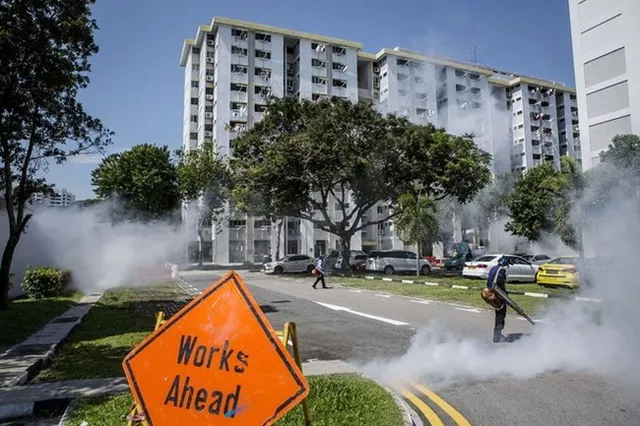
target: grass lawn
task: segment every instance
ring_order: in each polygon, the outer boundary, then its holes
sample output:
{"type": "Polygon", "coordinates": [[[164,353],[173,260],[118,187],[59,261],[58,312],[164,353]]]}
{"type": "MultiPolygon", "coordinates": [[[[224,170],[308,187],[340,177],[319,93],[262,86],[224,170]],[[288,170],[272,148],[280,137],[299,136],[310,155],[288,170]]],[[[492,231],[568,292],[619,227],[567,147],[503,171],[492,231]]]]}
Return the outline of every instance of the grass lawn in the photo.
{"type": "MultiPolygon", "coordinates": [[[[307,378],[311,388],[308,399],[311,421],[314,426],[398,426],[403,425],[402,413],[389,394],[374,382],[356,375],[348,374],[336,374],[323,376],[311,376],[307,378]]],[[[133,400],[129,392],[107,397],[89,398],[81,399],[72,414],[69,426],[79,426],[84,420],[91,426],[110,426],[124,423],[127,412],[133,400]]],[[[275,425],[279,426],[300,426],[304,424],[301,406],[297,406],[275,425]]]]}
{"type": "MultiPolygon", "coordinates": [[[[483,308],[490,308],[480,297],[479,290],[455,289],[444,287],[381,281],[351,278],[331,277],[330,282],[337,283],[352,287],[413,297],[461,304],[483,308]]],[[[410,276],[399,276],[393,275],[393,279],[412,279],[418,281],[483,288],[486,284],[483,280],[474,280],[460,277],[410,276]]],[[[537,311],[548,303],[549,299],[532,297],[520,295],[511,295],[512,299],[529,315],[535,315],[537,311]]],[[[575,291],[560,289],[547,289],[534,284],[515,284],[507,283],[507,290],[543,293],[575,295],[575,291]]]]}
{"type": "Polygon", "coordinates": [[[73,292],[59,297],[36,300],[25,298],[12,301],[7,310],[0,310],[0,320],[3,330],[0,334],[0,347],[6,347],[14,345],[21,342],[32,334],[38,331],[53,319],[76,305],[83,295],[79,292],[73,292]]]}
{"type": "Polygon", "coordinates": [[[84,379],[117,377],[124,375],[121,365],[123,359],[130,350],[152,332],[155,324],[155,315],[157,311],[166,311],[168,306],[184,295],[174,284],[135,288],[122,288],[107,292],[91,310],[85,318],[83,324],[72,333],[68,342],[53,359],[51,365],[38,376],[36,382],[49,381],[84,379]]]}

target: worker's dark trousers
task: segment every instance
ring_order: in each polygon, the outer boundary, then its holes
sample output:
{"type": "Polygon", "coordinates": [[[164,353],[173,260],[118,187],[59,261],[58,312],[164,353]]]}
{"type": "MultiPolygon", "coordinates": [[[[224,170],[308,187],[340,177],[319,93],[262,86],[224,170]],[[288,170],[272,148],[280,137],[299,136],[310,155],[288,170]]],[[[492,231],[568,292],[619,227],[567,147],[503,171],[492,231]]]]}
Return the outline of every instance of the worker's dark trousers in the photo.
{"type": "Polygon", "coordinates": [[[313,285],[313,288],[316,288],[317,284],[320,282],[322,283],[322,287],[325,288],[326,288],[326,282],[325,284],[324,274],[320,273],[317,277],[313,285]]]}
{"type": "MultiPolygon", "coordinates": [[[[503,307],[495,312],[494,337],[501,335],[503,328],[504,330],[506,316],[507,312],[507,304],[503,302],[503,307]]],[[[507,291],[503,285],[499,287],[504,291],[507,291]]]]}

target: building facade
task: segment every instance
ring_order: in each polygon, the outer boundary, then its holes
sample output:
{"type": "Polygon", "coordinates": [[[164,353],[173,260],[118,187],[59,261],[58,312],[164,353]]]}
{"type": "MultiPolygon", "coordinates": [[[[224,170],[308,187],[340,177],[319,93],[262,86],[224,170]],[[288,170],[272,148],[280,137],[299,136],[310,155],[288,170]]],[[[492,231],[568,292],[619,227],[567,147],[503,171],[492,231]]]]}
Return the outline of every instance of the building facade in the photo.
{"type": "Polygon", "coordinates": [[[637,41],[640,37],[640,3],[636,0],[569,0],[569,5],[575,76],[579,109],[579,118],[584,130],[581,137],[583,167],[587,169],[598,164],[600,152],[606,149],[616,134],[640,133],[640,45],[637,41]]]}
{"type": "Polygon", "coordinates": [[[44,194],[40,193],[35,194],[32,198],[33,203],[42,205],[50,207],[67,207],[73,204],[76,200],[76,196],[72,193],[65,189],[61,189],[60,191],[56,191],[54,194],[45,196],[44,194]]]}
{"type": "MultiPolygon", "coordinates": [[[[384,49],[375,54],[364,52],[360,43],[236,20],[215,17],[210,25],[200,27],[194,40],[185,40],[180,63],[185,68],[183,148],[189,149],[211,141],[223,155],[232,154],[232,140],[262,118],[268,96],[294,96],[300,99],[316,100],[326,96],[339,96],[350,100],[373,103],[380,112],[400,114],[419,124],[433,123],[454,134],[473,133],[479,146],[494,155],[493,172],[498,175],[512,170],[523,171],[546,160],[559,167],[561,155],[576,155],[579,150],[579,135],[571,130],[577,121],[574,91],[566,86],[477,65],[426,56],[400,48],[384,49]]],[[[338,239],[302,219],[286,218],[279,228],[261,218],[233,217],[227,226],[214,226],[206,238],[215,263],[260,262],[265,254],[275,256],[276,246],[282,254],[305,254],[316,256],[340,247],[338,239]]],[[[381,222],[359,232],[350,243],[353,250],[394,249],[405,247],[393,230],[393,221],[383,221],[390,213],[388,204],[381,203],[368,212],[366,219],[381,222]]],[[[337,202],[332,215],[338,219],[341,212],[337,202]]]]}

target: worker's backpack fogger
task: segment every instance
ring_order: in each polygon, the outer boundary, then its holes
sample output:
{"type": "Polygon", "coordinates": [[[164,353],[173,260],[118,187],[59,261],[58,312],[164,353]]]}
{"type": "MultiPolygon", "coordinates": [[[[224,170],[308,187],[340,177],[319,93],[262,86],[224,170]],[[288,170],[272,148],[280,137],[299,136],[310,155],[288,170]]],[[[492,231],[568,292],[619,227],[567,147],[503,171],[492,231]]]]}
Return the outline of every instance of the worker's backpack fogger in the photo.
{"type": "Polygon", "coordinates": [[[482,299],[496,310],[502,309],[505,303],[513,309],[517,313],[526,319],[530,324],[535,325],[535,322],[512,300],[503,289],[502,290],[496,283],[498,274],[497,272],[494,279],[494,285],[490,288],[484,288],[481,293],[482,299]]]}

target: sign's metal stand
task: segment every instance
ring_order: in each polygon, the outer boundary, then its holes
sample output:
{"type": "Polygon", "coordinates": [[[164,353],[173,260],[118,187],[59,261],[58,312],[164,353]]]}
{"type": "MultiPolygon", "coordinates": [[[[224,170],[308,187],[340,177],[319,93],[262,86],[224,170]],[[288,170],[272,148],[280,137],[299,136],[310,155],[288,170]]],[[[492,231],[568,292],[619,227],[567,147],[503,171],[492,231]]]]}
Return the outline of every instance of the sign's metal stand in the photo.
{"type": "MultiPolygon", "coordinates": [[[[145,426],[149,426],[144,413],[141,407],[134,402],[131,407],[128,413],[127,418],[127,422],[126,426],[140,425],[145,426]]],[[[156,321],[154,331],[160,328],[166,321],[164,317],[164,312],[156,312],[156,321]]]]}
{"type": "MultiPolygon", "coordinates": [[[[299,351],[297,331],[294,322],[285,322],[283,332],[278,331],[276,332],[279,338],[287,349],[291,346],[294,359],[301,371],[302,371],[302,365],[299,351]]],[[[311,421],[307,399],[305,399],[301,402],[305,422],[305,426],[311,426],[311,421]]]]}

